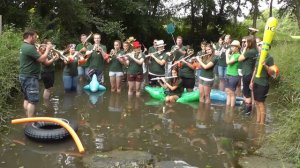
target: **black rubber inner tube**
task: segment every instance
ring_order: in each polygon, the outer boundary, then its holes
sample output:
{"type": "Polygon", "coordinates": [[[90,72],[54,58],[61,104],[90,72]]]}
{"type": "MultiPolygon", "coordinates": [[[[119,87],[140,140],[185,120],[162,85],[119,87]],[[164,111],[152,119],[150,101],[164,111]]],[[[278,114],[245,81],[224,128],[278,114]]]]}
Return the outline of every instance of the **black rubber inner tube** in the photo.
{"type": "MultiPolygon", "coordinates": [[[[59,125],[55,123],[47,122],[32,122],[34,123],[30,123],[26,124],[24,132],[27,137],[33,140],[43,142],[51,142],[60,141],[70,137],[70,135],[68,131],[66,129],[59,125]]],[[[63,121],[67,123],[76,131],[78,130],[78,124],[75,122],[76,121],[59,118],[60,119],[63,121]]]]}

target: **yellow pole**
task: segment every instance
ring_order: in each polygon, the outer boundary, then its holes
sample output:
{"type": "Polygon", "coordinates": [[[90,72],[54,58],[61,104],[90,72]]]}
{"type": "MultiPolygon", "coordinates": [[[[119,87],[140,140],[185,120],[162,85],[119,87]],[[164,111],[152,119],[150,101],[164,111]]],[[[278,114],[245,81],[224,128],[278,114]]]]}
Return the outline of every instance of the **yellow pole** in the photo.
{"type": "Polygon", "coordinates": [[[270,17],[267,21],[266,25],[265,26],[264,34],[263,39],[263,43],[262,48],[260,54],[259,62],[256,75],[257,78],[260,78],[262,69],[263,67],[263,63],[265,60],[269,51],[270,46],[275,32],[276,26],[277,28],[278,23],[277,19],[273,17],[270,17]]]}

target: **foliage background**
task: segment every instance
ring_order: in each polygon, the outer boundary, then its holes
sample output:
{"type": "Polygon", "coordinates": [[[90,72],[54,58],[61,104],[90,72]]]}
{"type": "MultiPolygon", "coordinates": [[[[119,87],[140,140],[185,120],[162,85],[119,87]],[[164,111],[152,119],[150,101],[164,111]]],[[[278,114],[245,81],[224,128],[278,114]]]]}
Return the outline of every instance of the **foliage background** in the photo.
{"type": "Polygon", "coordinates": [[[275,35],[271,53],[275,58],[275,62],[280,67],[281,80],[273,81],[273,85],[278,96],[277,103],[279,107],[274,113],[274,132],[270,137],[270,141],[282,151],[282,157],[295,162],[300,166],[300,134],[300,113],[299,109],[300,95],[300,64],[298,60],[298,49],[300,45],[299,40],[294,40],[291,36],[299,36],[299,5],[299,0],[280,0],[285,3],[280,10],[261,11],[257,10],[262,1],[254,0],[187,0],[174,6],[171,0],[55,0],[48,1],[38,0],[0,0],[0,14],[3,15],[4,30],[0,36],[0,132],[7,129],[7,124],[10,118],[14,115],[13,111],[14,107],[11,106],[14,95],[19,93],[18,73],[19,61],[19,49],[22,39],[22,32],[26,29],[36,29],[39,33],[41,41],[45,38],[50,39],[61,49],[69,43],[79,43],[79,37],[81,33],[99,32],[102,36],[102,42],[107,45],[108,49],[112,48],[113,40],[117,39],[124,40],[130,36],[133,36],[147,46],[151,45],[154,38],[162,39],[168,44],[166,48],[170,48],[173,43],[171,36],[164,30],[163,26],[171,22],[175,23],[176,29],[174,36],[180,35],[184,37],[184,43],[189,44],[197,51],[202,40],[215,41],[225,34],[231,34],[234,39],[240,39],[248,33],[247,27],[257,27],[260,31],[257,36],[262,37],[265,23],[271,11],[274,16],[279,19],[279,25],[275,35]],[[243,22],[237,22],[237,17],[245,15],[243,8],[248,8],[250,13],[243,22]],[[185,17],[178,17],[176,11],[185,10],[185,17]]]}

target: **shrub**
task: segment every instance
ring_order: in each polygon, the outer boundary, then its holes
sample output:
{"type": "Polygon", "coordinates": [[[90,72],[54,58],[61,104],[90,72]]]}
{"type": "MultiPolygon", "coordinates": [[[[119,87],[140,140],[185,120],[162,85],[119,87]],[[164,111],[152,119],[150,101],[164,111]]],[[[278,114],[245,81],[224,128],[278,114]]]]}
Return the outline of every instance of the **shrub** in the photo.
{"type": "Polygon", "coordinates": [[[14,95],[18,92],[20,88],[18,79],[19,67],[19,50],[21,43],[21,39],[22,35],[21,31],[16,29],[12,26],[4,26],[4,30],[0,36],[0,87],[0,124],[0,132],[5,128],[6,122],[12,114],[7,110],[12,108],[7,104],[8,100],[12,99],[14,95]]]}

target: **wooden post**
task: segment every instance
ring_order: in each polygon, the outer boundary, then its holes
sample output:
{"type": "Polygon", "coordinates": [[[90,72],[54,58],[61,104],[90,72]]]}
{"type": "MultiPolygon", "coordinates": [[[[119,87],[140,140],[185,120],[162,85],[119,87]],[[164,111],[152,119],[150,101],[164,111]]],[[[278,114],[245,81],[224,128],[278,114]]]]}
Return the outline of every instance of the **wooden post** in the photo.
{"type": "Polygon", "coordinates": [[[2,33],[2,15],[0,15],[0,36],[2,33]]]}

